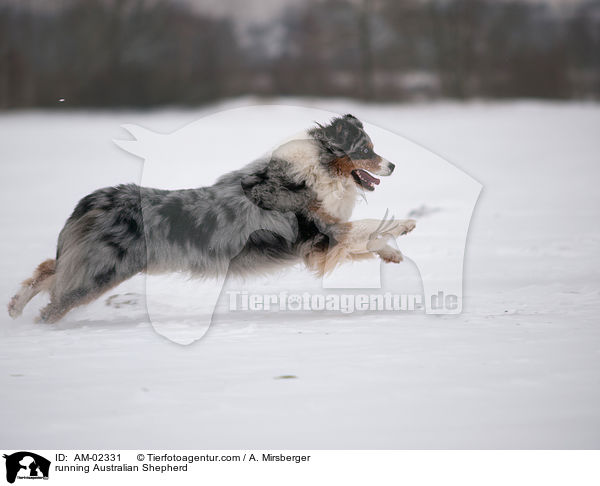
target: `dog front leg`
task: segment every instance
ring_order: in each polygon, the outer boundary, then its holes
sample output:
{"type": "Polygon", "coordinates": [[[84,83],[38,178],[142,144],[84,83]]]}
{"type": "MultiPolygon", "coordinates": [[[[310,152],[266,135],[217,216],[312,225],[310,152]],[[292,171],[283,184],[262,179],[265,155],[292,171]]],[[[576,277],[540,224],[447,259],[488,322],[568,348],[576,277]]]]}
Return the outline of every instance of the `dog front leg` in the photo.
{"type": "Polygon", "coordinates": [[[403,259],[400,251],[389,245],[389,240],[405,234],[411,231],[415,228],[416,224],[415,220],[409,219],[384,221],[372,219],[367,219],[346,223],[344,228],[345,234],[344,243],[350,254],[373,253],[379,255],[384,261],[398,263],[403,259]]]}
{"type": "Polygon", "coordinates": [[[334,236],[337,243],[327,251],[311,251],[304,258],[306,265],[320,277],[331,272],[340,264],[351,261],[356,261],[371,258],[377,255],[387,262],[399,263],[403,258],[400,252],[388,244],[391,239],[407,233],[415,228],[415,221],[410,219],[406,220],[398,220],[384,221],[372,219],[336,224],[334,236]]]}
{"type": "Polygon", "coordinates": [[[381,249],[375,252],[381,259],[387,263],[399,263],[403,261],[403,256],[401,252],[397,249],[389,245],[386,245],[381,249]]]}

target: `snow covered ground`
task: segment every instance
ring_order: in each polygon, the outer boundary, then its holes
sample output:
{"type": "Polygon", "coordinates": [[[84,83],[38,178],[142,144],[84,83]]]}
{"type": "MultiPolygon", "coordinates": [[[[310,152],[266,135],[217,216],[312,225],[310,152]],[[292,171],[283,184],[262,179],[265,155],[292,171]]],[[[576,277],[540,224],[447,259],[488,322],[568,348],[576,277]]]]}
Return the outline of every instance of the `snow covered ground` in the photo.
{"type": "MultiPolygon", "coordinates": [[[[0,313],[1,448],[19,449],[82,448],[274,448],[600,448],[600,276],[600,193],[597,189],[600,157],[600,105],[530,102],[404,105],[364,105],[342,100],[284,100],[280,103],[311,106],[341,113],[352,112],[361,119],[405,136],[449,160],[484,185],[471,225],[465,259],[463,313],[456,316],[436,316],[419,313],[362,312],[353,314],[296,312],[226,312],[226,296],[205,338],[185,347],[159,336],[149,324],[144,304],[144,278],[134,278],[91,305],[74,311],[57,325],[39,325],[32,322],[47,297],[37,296],[16,322],[0,313]]],[[[38,263],[53,256],[57,234],[78,199],[98,187],[142,180],[142,161],[116,147],[112,140],[128,138],[121,125],[129,122],[166,134],[219,109],[254,103],[248,98],[200,110],[165,110],[145,112],[7,112],[0,114],[1,222],[0,297],[5,303],[38,263]]],[[[261,293],[276,293],[284,285],[308,290],[319,288],[303,270],[295,268],[274,277],[227,284],[229,289],[248,289],[261,293]]],[[[384,266],[383,281],[408,283],[401,291],[412,293],[417,272],[411,260],[396,266],[384,266]]],[[[222,172],[237,167],[223,164],[222,172]]]]}

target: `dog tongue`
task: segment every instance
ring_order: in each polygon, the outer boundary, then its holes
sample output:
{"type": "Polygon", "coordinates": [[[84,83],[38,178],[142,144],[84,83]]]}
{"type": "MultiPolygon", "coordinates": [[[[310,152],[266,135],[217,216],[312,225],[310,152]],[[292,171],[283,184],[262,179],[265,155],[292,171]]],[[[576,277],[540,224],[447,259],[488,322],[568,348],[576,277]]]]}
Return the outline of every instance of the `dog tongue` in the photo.
{"type": "Polygon", "coordinates": [[[372,175],[366,171],[361,169],[357,169],[360,178],[372,184],[378,185],[380,182],[380,180],[372,175]]]}

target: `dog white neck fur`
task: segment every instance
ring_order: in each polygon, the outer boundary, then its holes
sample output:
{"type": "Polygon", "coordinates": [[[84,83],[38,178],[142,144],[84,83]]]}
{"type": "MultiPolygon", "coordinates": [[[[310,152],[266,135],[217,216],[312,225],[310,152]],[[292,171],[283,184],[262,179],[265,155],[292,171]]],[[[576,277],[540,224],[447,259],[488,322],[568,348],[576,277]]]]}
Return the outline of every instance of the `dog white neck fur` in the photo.
{"type": "Polygon", "coordinates": [[[291,163],[298,179],[303,181],[316,192],[322,209],[333,218],[340,221],[348,221],[353,211],[358,195],[355,182],[351,179],[346,177],[334,177],[320,164],[320,151],[317,142],[305,132],[297,138],[292,139],[283,144],[273,151],[273,156],[291,163]]]}

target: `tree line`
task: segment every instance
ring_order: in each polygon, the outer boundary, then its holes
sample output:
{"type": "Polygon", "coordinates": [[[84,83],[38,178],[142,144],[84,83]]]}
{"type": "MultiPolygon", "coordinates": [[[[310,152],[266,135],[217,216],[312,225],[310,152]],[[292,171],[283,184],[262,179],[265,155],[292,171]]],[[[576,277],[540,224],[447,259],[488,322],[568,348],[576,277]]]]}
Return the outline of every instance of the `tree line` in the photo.
{"type": "Polygon", "coordinates": [[[393,101],[420,98],[488,98],[527,97],[569,99],[598,99],[600,95],[600,0],[585,0],[561,10],[537,3],[505,0],[312,0],[288,7],[279,17],[241,29],[230,19],[199,13],[182,3],[159,0],[66,0],[56,7],[31,7],[29,3],[6,1],[0,7],[0,108],[56,106],[59,99],[65,99],[69,106],[110,107],[172,104],[195,105],[244,94],[264,96],[346,96],[368,100],[393,101]]]}

